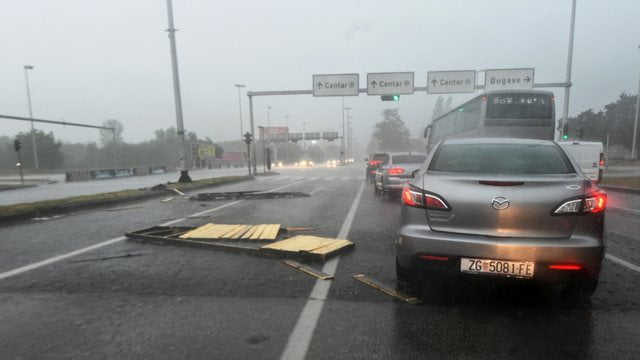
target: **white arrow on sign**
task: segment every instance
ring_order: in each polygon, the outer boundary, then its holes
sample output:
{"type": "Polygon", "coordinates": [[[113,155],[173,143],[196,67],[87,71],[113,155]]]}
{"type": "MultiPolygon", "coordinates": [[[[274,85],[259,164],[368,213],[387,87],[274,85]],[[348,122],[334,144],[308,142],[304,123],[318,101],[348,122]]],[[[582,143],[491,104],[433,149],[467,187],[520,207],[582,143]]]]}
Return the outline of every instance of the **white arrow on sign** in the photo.
{"type": "Polygon", "coordinates": [[[320,75],[313,75],[313,96],[357,96],[359,93],[359,74],[324,74],[320,75]]]}
{"type": "Polygon", "coordinates": [[[476,70],[462,70],[460,71],[442,71],[428,72],[427,83],[427,92],[430,94],[467,93],[471,93],[475,91],[476,70]]]}
{"type": "Polygon", "coordinates": [[[414,90],[414,72],[397,72],[393,73],[367,73],[367,95],[390,95],[413,94],[414,90]]]}
{"type": "Polygon", "coordinates": [[[485,91],[500,90],[529,90],[533,88],[535,68],[519,68],[517,69],[496,69],[486,70],[485,75],[485,91]]]}

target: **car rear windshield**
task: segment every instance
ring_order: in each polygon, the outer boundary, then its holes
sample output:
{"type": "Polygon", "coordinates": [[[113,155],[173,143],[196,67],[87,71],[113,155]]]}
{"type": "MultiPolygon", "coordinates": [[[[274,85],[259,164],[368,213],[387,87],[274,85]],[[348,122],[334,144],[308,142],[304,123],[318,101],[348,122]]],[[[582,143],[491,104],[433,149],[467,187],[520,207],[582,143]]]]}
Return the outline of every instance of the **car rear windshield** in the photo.
{"type": "Polygon", "coordinates": [[[422,155],[394,155],[396,156],[392,156],[392,163],[395,164],[420,164],[424,162],[426,158],[426,156],[422,155]]]}
{"type": "Polygon", "coordinates": [[[565,174],[574,172],[573,168],[564,154],[555,145],[511,144],[446,144],[439,147],[429,167],[431,171],[462,173],[511,174],[565,174]]]}
{"type": "Polygon", "coordinates": [[[387,165],[389,160],[389,155],[387,154],[374,154],[372,160],[377,161],[381,161],[380,165],[387,165]]]}

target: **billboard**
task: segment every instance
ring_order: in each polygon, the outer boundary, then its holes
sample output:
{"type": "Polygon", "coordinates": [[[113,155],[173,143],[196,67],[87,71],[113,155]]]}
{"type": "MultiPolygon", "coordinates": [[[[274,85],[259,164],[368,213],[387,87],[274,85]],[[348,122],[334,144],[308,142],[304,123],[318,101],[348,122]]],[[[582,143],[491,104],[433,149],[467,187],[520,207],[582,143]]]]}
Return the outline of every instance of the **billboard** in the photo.
{"type": "Polygon", "coordinates": [[[263,133],[263,137],[265,141],[272,142],[285,142],[289,133],[288,127],[264,127],[263,133]]]}

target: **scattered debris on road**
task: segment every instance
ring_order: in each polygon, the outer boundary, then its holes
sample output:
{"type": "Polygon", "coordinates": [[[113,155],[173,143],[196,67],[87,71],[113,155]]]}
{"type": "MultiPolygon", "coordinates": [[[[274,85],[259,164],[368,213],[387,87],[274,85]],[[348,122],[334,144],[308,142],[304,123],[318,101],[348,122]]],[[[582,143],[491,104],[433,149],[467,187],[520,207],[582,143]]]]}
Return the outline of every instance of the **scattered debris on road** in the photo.
{"type": "Polygon", "coordinates": [[[186,197],[186,194],[175,188],[168,188],[172,191],[179,195],[184,197],[185,195],[186,197]]]}
{"type": "Polygon", "coordinates": [[[281,233],[281,224],[241,225],[208,224],[199,228],[191,227],[181,227],[157,226],[131,232],[124,234],[127,238],[140,241],[174,245],[198,247],[247,253],[259,256],[293,258],[314,261],[325,261],[330,257],[346,250],[354,248],[354,244],[349,240],[297,235],[287,239],[275,241],[281,233]],[[264,241],[273,241],[265,246],[264,241]]]}
{"type": "Polygon", "coordinates": [[[323,261],[328,257],[342,250],[348,249],[353,247],[353,243],[348,240],[303,235],[299,235],[291,238],[275,242],[261,247],[262,250],[290,253],[302,253],[314,256],[321,259],[323,261]]]}
{"type": "Polygon", "coordinates": [[[65,215],[52,215],[54,216],[46,217],[35,217],[30,219],[30,220],[35,221],[48,221],[53,220],[67,216],[65,215]]]}
{"type": "Polygon", "coordinates": [[[372,279],[363,274],[354,275],[354,279],[386,294],[392,297],[407,303],[414,305],[420,304],[421,302],[419,299],[413,296],[405,294],[396,290],[392,287],[372,279]]]}
{"type": "Polygon", "coordinates": [[[307,227],[287,227],[283,228],[284,231],[289,232],[304,231],[315,230],[315,228],[307,227]]]}
{"type": "Polygon", "coordinates": [[[255,190],[253,191],[221,192],[211,193],[200,193],[190,197],[190,200],[205,201],[227,200],[244,199],[242,200],[253,199],[262,199],[285,198],[310,197],[309,194],[301,192],[268,192],[255,190]]]}
{"type": "Polygon", "coordinates": [[[325,273],[321,271],[307,266],[295,261],[291,260],[284,260],[283,263],[293,268],[322,280],[329,280],[334,278],[334,276],[325,273]]]}
{"type": "Polygon", "coordinates": [[[116,208],[106,209],[106,211],[111,212],[120,211],[136,209],[140,209],[144,207],[140,206],[136,206],[134,207],[128,207],[116,208]]]}
{"type": "Polygon", "coordinates": [[[198,239],[202,240],[221,239],[233,239],[256,240],[275,240],[279,234],[280,228],[280,224],[239,225],[218,224],[208,223],[178,237],[182,239],[198,239]]]}
{"type": "Polygon", "coordinates": [[[94,258],[81,259],[73,260],[69,261],[69,263],[79,263],[84,262],[99,261],[115,259],[123,258],[136,257],[148,254],[146,253],[128,253],[120,255],[108,256],[94,258]]]}

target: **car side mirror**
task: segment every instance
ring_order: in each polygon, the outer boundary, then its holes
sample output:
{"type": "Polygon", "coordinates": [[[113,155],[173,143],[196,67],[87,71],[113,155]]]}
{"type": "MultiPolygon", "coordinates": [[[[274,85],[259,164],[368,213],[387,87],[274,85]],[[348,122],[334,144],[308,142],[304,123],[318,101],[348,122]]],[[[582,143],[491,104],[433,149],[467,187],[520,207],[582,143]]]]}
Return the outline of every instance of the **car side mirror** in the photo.
{"type": "Polygon", "coordinates": [[[416,178],[414,177],[419,173],[420,169],[418,169],[414,170],[411,174],[412,178],[416,178]]]}

